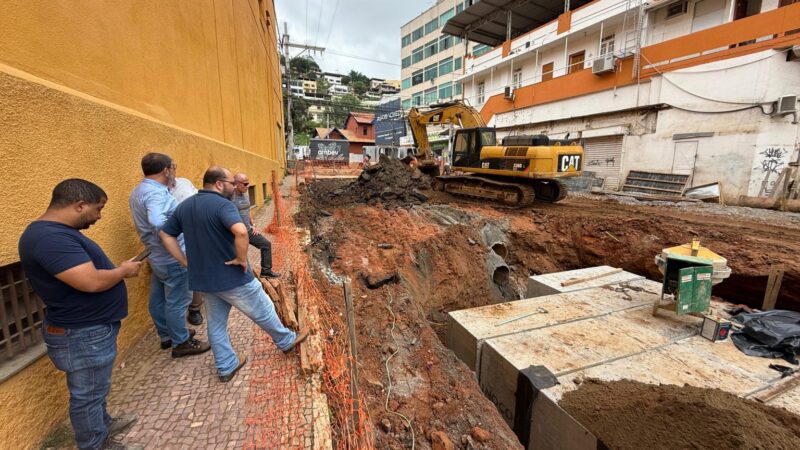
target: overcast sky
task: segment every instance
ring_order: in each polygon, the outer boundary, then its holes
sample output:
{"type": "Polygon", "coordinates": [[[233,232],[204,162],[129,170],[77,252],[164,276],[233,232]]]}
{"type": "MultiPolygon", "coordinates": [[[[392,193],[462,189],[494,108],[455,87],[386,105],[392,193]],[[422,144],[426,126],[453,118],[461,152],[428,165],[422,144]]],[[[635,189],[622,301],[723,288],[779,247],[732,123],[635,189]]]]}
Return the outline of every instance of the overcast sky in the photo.
{"type": "MultiPolygon", "coordinates": [[[[288,32],[291,42],[325,47],[328,51],[323,55],[315,54],[314,58],[323,71],[346,74],[351,69],[359,71],[371,78],[400,79],[400,27],[436,3],[436,0],[275,0],[276,12],[281,34],[284,29],[284,22],[288,22],[288,32]],[[384,61],[392,64],[384,64],[376,61],[384,61]],[[342,55],[356,56],[360,59],[342,55]]],[[[290,49],[290,57],[300,54],[301,49],[290,49]]]]}

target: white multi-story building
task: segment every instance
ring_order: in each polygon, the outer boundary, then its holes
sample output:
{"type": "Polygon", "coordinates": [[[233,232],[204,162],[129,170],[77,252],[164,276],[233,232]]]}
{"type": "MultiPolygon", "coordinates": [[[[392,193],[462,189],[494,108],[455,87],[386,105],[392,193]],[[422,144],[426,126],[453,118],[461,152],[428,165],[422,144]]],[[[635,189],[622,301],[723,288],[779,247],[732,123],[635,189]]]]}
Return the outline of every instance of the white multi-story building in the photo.
{"type": "Polygon", "coordinates": [[[324,79],[328,82],[330,86],[339,85],[343,84],[342,83],[342,78],[345,76],[343,75],[335,73],[325,72],[321,75],[323,75],[324,79]]]}
{"type": "Polygon", "coordinates": [[[468,58],[457,82],[463,86],[463,99],[476,107],[489,125],[497,128],[498,137],[515,134],[543,134],[580,140],[586,151],[584,170],[593,172],[610,189],[618,189],[631,170],[687,174],[691,186],[720,182],[723,200],[735,204],[741,195],[769,196],[782,169],[799,158],[800,142],[796,97],[800,92],[800,6],[795,0],[658,0],[645,3],[640,0],[617,0],[571,1],[572,8],[564,13],[562,1],[543,1],[535,4],[508,0],[477,2],[451,19],[443,31],[484,43],[492,48],[481,56],[468,58]]]}
{"type": "MultiPolygon", "coordinates": [[[[449,19],[464,10],[465,6],[473,1],[449,0],[439,0],[436,4],[401,27],[401,100],[404,109],[453,99],[461,96],[460,85],[454,83],[456,76],[462,72],[467,43],[462,38],[442,33],[442,29],[449,19]]],[[[484,50],[489,48],[483,45],[484,50]]]]}

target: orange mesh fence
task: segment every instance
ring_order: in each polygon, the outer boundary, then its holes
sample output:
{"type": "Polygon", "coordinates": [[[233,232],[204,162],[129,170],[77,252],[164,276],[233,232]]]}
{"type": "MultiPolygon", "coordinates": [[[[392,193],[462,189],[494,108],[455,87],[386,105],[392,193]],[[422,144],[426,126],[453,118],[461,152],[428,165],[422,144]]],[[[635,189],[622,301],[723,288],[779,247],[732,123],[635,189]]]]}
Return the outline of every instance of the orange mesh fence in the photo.
{"type": "MultiPolygon", "coordinates": [[[[354,401],[350,383],[350,366],[351,362],[347,329],[338,309],[331,304],[321,293],[311,271],[312,263],[310,257],[303,250],[304,244],[289,211],[297,200],[297,188],[292,181],[291,195],[286,199],[282,199],[276,184],[272,185],[274,189],[275,209],[274,216],[266,231],[273,235],[273,265],[279,272],[294,274],[295,287],[298,294],[298,316],[301,302],[310,312],[309,316],[317,320],[313,325],[314,331],[321,337],[322,351],[321,372],[322,390],[326,394],[330,411],[333,445],[337,449],[373,449],[371,421],[362,394],[354,401]]],[[[310,164],[303,164],[306,172],[311,169],[310,164]]],[[[301,327],[307,328],[312,325],[301,323],[301,327]]],[[[302,351],[307,351],[309,347],[305,344],[302,351]]],[[[342,297],[335,297],[341,302],[342,297]]]]}

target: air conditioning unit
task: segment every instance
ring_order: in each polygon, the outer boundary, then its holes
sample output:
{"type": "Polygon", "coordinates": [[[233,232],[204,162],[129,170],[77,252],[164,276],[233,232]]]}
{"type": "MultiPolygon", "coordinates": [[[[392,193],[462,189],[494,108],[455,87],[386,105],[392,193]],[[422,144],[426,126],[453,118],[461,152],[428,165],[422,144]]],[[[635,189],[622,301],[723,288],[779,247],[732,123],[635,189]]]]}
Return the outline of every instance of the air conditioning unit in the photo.
{"type": "Polygon", "coordinates": [[[783,115],[797,112],[797,95],[787,95],[778,98],[773,115],[783,115]]]}
{"type": "Polygon", "coordinates": [[[506,99],[513,100],[514,98],[514,91],[513,87],[509,86],[505,86],[504,91],[504,98],[506,99]]]}
{"type": "Polygon", "coordinates": [[[600,74],[615,71],[615,65],[616,59],[612,54],[608,54],[599,57],[594,60],[592,64],[592,74],[600,74]]]}

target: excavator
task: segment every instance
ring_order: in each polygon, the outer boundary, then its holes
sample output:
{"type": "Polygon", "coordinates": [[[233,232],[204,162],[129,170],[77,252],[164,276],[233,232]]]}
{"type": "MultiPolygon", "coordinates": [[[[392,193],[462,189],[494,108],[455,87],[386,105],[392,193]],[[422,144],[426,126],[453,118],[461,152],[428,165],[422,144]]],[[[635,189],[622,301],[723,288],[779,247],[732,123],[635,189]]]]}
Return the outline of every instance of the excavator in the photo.
{"type": "Polygon", "coordinates": [[[533,201],[558,202],[567,196],[567,186],[559,180],[568,177],[580,176],[582,172],[583,148],[570,140],[554,140],[545,135],[507,136],[497,146],[495,129],[487,126],[478,111],[460,100],[423,107],[412,107],[407,114],[407,119],[415,141],[417,163],[420,171],[436,177],[436,186],[447,193],[482,199],[514,207],[529,206],[533,201]],[[452,174],[440,175],[438,165],[428,139],[427,125],[448,125],[459,126],[451,137],[452,153],[452,174]]]}

